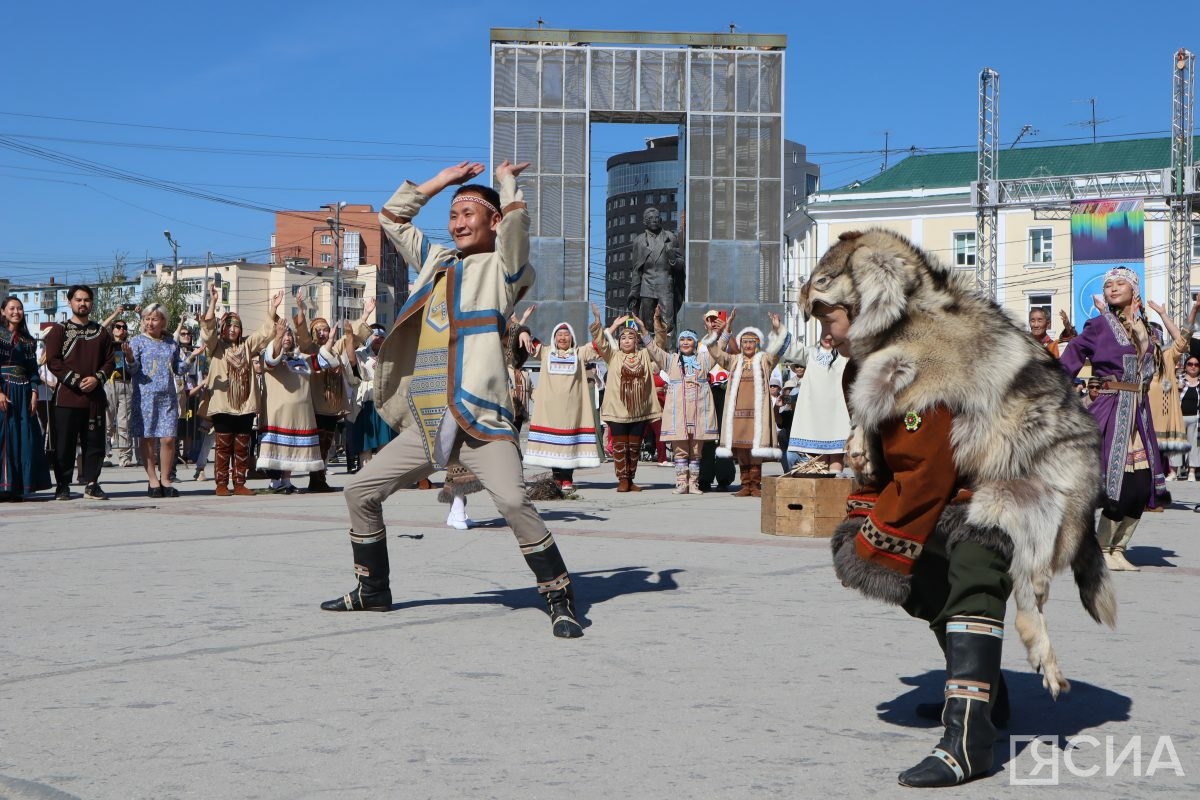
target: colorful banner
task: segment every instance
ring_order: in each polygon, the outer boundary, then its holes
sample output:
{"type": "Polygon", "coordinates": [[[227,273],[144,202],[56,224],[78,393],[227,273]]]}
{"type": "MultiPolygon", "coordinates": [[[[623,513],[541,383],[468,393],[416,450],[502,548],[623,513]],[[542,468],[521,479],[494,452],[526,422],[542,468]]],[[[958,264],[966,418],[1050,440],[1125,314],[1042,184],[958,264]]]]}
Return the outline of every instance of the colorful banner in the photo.
{"type": "Polygon", "coordinates": [[[1144,228],[1145,212],[1142,198],[1141,199],[1074,201],[1071,207],[1071,239],[1073,296],[1071,316],[1077,330],[1081,330],[1085,321],[1099,314],[1093,296],[1102,295],[1104,273],[1115,267],[1126,267],[1138,274],[1144,292],[1146,286],[1144,228]]]}

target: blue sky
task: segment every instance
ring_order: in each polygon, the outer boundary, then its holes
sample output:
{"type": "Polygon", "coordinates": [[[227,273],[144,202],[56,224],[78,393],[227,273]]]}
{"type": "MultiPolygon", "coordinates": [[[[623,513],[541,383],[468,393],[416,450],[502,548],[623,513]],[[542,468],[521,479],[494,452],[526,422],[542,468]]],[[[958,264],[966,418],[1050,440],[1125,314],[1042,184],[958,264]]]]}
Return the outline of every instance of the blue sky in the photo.
{"type": "MultiPolygon", "coordinates": [[[[892,150],[975,146],[978,72],[987,65],[1001,72],[1001,140],[1011,142],[1026,123],[1040,131],[1029,144],[1090,140],[1088,98],[1096,98],[1099,136],[1167,135],[1170,124],[1171,54],[1181,46],[1200,52],[1200,3],[1153,6],[1101,1],[1014,6],[961,2],[817,4],[751,2],[732,5],[704,0],[675,5],[614,0],[592,4],[474,2],[378,5],[305,2],[69,3],[16,5],[5,12],[5,67],[0,102],[0,274],[16,281],[94,279],[96,270],[124,252],[131,264],[171,258],[162,230],[171,229],[184,258],[203,259],[206,253],[266,261],[274,209],[314,208],[338,200],[380,206],[405,177],[420,180],[451,161],[487,159],[489,136],[489,28],[534,26],[541,15],[549,28],[726,31],[731,22],[742,32],[788,35],[785,136],[807,145],[829,188],[879,172],[886,130],[892,150]],[[111,167],[127,178],[91,175],[63,158],[111,167]]],[[[630,128],[627,142],[612,134],[593,154],[593,169],[603,175],[604,158],[620,150],[640,148],[646,131],[630,128]]]]}

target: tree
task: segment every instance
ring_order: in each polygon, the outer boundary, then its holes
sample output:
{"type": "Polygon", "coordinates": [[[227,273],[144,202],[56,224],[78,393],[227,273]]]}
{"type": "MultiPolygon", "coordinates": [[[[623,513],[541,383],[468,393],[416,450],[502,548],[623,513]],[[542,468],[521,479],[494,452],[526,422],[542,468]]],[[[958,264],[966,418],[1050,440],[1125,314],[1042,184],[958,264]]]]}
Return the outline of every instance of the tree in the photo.
{"type": "Polygon", "coordinates": [[[168,332],[173,330],[178,323],[181,317],[187,310],[187,291],[183,283],[173,280],[165,280],[157,278],[143,290],[139,306],[144,309],[153,303],[160,303],[166,312],[168,332]]]}
{"type": "Polygon", "coordinates": [[[92,317],[99,321],[106,318],[123,303],[135,302],[134,291],[129,285],[126,267],[127,253],[116,251],[114,255],[113,266],[97,269],[94,304],[92,317]]]}

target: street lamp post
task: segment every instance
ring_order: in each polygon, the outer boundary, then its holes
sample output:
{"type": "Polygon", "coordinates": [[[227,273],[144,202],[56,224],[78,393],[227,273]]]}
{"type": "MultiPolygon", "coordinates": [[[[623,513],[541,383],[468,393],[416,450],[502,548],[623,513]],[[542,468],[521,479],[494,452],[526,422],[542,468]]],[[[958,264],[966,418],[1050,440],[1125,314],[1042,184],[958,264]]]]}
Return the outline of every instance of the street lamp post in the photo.
{"type": "Polygon", "coordinates": [[[342,228],[340,220],[341,210],[345,203],[341,201],[337,203],[321,205],[321,208],[333,210],[335,216],[326,218],[325,222],[333,234],[335,251],[334,256],[334,276],[332,309],[333,321],[331,325],[333,332],[337,332],[337,324],[341,321],[340,310],[340,275],[343,249],[342,238],[342,228]]]}
{"type": "Polygon", "coordinates": [[[168,230],[164,230],[163,234],[171,247],[173,252],[173,266],[172,270],[173,278],[173,282],[177,282],[177,275],[179,263],[178,258],[178,249],[179,245],[177,241],[173,239],[171,232],[168,230]]]}

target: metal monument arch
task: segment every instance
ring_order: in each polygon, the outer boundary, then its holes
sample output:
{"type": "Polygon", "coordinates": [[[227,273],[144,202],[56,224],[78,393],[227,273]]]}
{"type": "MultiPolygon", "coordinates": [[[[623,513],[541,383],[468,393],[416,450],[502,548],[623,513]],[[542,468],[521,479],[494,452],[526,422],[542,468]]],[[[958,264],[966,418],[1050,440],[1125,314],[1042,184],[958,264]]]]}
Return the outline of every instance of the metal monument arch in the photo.
{"type": "MultiPolygon", "coordinates": [[[[589,240],[590,123],[663,123],[680,125],[685,181],[686,293],[682,319],[691,326],[699,324],[698,306],[778,307],[781,298],[784,57],[785,35],[659,33],[530,29],[492,29],[492,163],[507,159],[532,163],[520,179],[531,214],[531,261],[539,276],[530,299],[539,303],[539,317],[547,324],[566,319],[582,333],[588,320],[588,282],[591,271],[603,271],[603,237],[595,248],[589,240]]],[[[747,322],[762,323],[756,313],[747,322]]]]}

